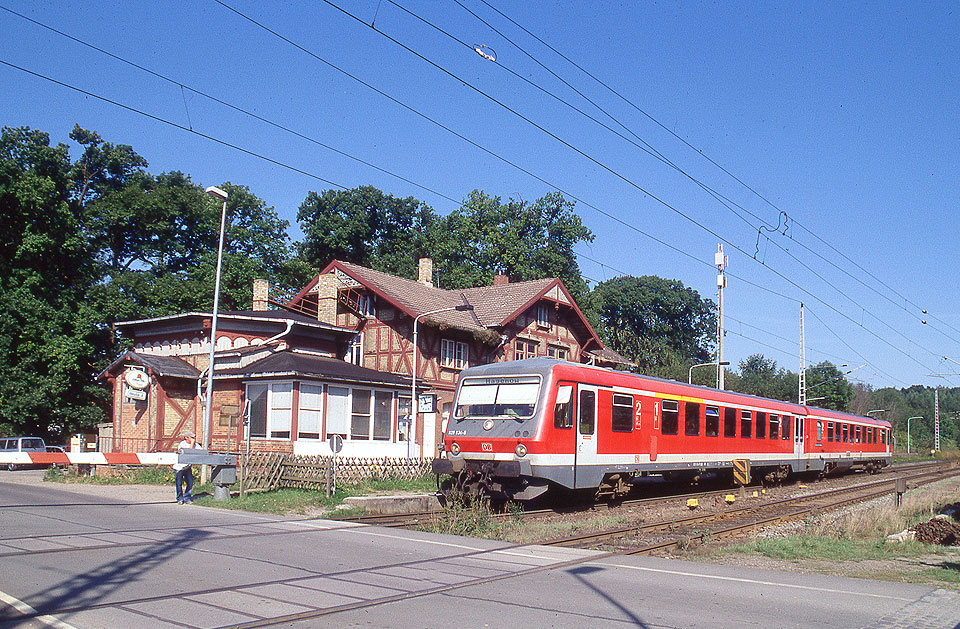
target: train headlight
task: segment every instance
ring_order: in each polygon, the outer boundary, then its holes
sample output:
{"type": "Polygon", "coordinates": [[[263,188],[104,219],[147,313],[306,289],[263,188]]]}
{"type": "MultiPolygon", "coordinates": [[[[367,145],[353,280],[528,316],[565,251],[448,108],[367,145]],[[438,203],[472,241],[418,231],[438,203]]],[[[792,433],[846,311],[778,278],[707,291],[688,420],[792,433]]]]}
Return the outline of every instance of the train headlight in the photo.
{"type": "Polygon", "coordinates": [[[518,443],[515,449],[515,452],[518,457],[524,457],[527,453],[527,448],[523,443],[518,443]]]}
{"type": "Polygon", "coordinates": [[[458,443],[454,442],[453,442],[450,447],[450,452],[452,455],[457,456],[461,453],[461,448],[458,443]]]}

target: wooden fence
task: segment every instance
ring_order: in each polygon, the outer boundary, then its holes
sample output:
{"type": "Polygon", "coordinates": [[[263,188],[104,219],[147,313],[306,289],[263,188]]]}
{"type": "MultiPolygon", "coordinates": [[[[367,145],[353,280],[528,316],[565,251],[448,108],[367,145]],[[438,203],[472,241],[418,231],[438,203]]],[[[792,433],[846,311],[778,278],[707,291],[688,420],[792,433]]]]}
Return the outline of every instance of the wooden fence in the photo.
{"type": "MultiPolygon", "coordinates": [[[[238,456],[238,478],[242,480],[244,490],[270,490],[284,487],[322,490],[327,486],[328,478],[335,457],[328,456],[312,456],[270,453],[252,453],[238,456]]],[[[370,479],[414,479],[430,472],[430,461],[421,459],[387,458],[336,457],[336,479],[338,485],[348,484],[370,479]]]]}

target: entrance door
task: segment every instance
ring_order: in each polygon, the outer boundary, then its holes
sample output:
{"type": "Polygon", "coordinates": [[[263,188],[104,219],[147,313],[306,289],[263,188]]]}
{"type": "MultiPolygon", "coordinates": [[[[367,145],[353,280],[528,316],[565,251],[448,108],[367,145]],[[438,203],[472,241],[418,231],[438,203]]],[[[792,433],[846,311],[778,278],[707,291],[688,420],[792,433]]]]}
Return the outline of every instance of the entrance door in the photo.
{"type": "Polygon", "coordinates": [[[577,411],[577,441],[575,454],[574,487],[596,486],[600,480],[594,481],[595,472],[591,473],[590,467],[598,463],[597,450],[597,388],[582,385],[578,388],[577,411]]]}

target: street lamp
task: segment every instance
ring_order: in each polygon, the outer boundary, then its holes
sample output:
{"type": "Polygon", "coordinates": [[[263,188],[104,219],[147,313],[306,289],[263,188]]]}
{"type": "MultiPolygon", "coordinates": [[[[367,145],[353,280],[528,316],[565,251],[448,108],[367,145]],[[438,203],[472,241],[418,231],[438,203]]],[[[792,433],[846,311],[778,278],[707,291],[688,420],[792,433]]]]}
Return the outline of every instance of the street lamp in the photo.
{"type": "Polygon", "coordinates": [[[921,415],[907,418],[907,454],[909,455],[911,452],[911,437],[910,433],[911,431],[910,427],[910,423],[912,419],[924,419],[921,415]]]}
{"type": "Polygon", "coordinates": [[[690,367],[688,371],[688,384],[692,384],[692,370],[697,367],[707,366],[714,365],[720,367],[727,366],[731,363],[728,361],[714,361],[710,362],[695,364],[690,367]]]}
{"type": "Polygon", "coordinates": [[[220,285],[223,245],[226,217],[228,193],[218,187],[212,186],[205,189],[206,194],[222,199],[222,208],[217,259],[215,277],[215,286],[212,317],[209,360],[206,391],[206,403],[204,409],[204,430],[206,434],[206,444],[208,451],[211,447],[213,428],[212,420],[214,359],[218,317],[218,309],[220,285]]]}
{"type": "Polygon", "coordinates": [[[474,306],[467,304],[461,304],[456,306],[441,308],[417,315],[414,319],[413,328],[413,345],[411,387],[411,406],[410,423],[408,428],[407,443],[407,459],[411,459],[411,442],[415,435],[415,424],[418,412],[418,407],[416,391],[417,370],[418,334],[418,324],[420,319],[424,317],[443,312],[452,311],[474,311],[474,306]]]}

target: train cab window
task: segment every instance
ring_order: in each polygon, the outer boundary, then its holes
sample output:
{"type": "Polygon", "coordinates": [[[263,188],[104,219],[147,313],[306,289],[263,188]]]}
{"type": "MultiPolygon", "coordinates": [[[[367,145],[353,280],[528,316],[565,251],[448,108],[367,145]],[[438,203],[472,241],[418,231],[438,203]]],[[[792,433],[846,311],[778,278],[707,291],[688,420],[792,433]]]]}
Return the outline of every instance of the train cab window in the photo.
{"type": "Polygon", "coordinates": [[[667,434],[674,435],[678,434],[679,420],[679,403],[675,400],[663,399],[661,405],[661,411],[662,419],[661,430],[663,434],[667,434]]]}
{"type": "Polygon", "coordinates": [[[766,436],[766,412],[757,412],[756,417],[756,439],[764,439],[766,436]]]}
{"type": "Polygon", "coordinates": [[[789,440],[791,437],[791,425],[793,421],[792,417],[787,415],[783,415],[781,422],[781,435],[783,440],[789,440]]]}
{"type": "Polygon", "coordinates": [[[572,386],[563,385],[559,387],[556,400],[554,416],[554,427],[560,429],[568,429],[573,427],[573,404],[571,404],[572,390],[572,386]]]}
{"type": "Polygon", "coordinates": [[[834,442],[834,422],[827,422],[827,442],[834,442]]]}
{"type": "Polygon", "coordinates": [[[737,410],[733,408],[724,408],[724,437],[736,437],[737,410]]]}
{"type": "Polygon", "coordinates": [[[631,432],[633,427],[633,397],[629,395],[614,394],[612,402],[611,425],[612,430],[618,432],[631,432]]]}
{"type": "Polygon", "coordinates": [[[770,414],[770,420],[769,439],[779,439],[779,416],[775,414],[770,414]]]}
{"type": "Polygon", "coordinates": [[[719,435],[719,408],[714,406],[706,406],[705,413],[705,435],[708,436],[715,437],[719,435]]]}
{"type": "Polygon", "coordinates": [[[581,391],[579,399],[580,404],[579,425],[581,435],[593,435],[595,431],[595,421],[596,393],[593,391],[581,391]]]}
{"type": "Polygon", "coordinates": [[[823,430],[822,421],[818,420],[816,425],[817,429],[817,443],[821,443],[823,438],[823,430]]]}
{"type": "Polygon", "coordinates": [[[685,435],[692,436],[700,435],[700,404],[688,402],[685,405],[685,435]]]}
{"type": "Polygon", "coordinates": [[[744,410],[741,413],[741,438],[750,438],[752,435],[752,412],[744,410]]]}

